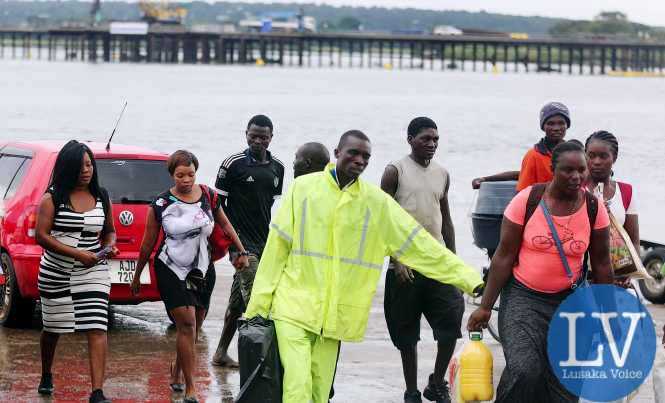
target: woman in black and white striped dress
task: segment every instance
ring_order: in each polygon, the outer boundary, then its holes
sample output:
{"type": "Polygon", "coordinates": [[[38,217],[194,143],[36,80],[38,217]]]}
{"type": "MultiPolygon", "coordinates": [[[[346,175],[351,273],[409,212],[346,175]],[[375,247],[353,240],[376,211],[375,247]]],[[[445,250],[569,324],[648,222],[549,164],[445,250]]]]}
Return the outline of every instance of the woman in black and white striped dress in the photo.
{"type": "Polygon", "coordinates": [[[44,248],[38,279],[42,310],[43,329],[40,342],[42,361],[42,377],[38,390],[40,394],[50,394],[54,391],[51,371],[55,350],[60,334],[76,332],[86,332],[88,342],[92,389],[89,401],[93,403],[110,401],[104,397],[102,390],[107,350],[108,301],[111,284],[106,258],[115,256],[118,252],[115,246],[115,233],[108,194],[98,184],[95,161],[91,150],[84,144],[72,140],[63,147],[56,160],[51,185],[40,204],[36,235],[37,242],[44,248]]]}

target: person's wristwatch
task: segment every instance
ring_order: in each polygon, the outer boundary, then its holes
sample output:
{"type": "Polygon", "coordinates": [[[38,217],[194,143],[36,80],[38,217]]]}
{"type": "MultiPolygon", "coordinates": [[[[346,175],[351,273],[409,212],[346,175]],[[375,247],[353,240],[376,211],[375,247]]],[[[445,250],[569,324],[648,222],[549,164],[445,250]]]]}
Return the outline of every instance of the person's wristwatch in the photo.
{"type": "Polygon", "coordinates": [[[251,254],[247,251],[242,251],[244,252],[240,252],[239,255],[240,256],[248,256],[251,254]]]}

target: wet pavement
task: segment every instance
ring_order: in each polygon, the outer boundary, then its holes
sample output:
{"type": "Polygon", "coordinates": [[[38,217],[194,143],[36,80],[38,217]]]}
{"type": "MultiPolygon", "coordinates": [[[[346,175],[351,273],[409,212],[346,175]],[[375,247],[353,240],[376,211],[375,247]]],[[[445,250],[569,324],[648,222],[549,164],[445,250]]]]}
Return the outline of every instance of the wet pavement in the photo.
{"type": "MultiPolygon", "coordinates": [[[[171,394],[169,387],[169,364],[175,357],[175,329],[170,323],[161,303],[146,303],[138,306],[115,306],[113,323],[109,333],[109,351],[105,394],[115,402],[163,402],[178,401],[184,396],[171,394]]],[[[33,326],[28,329],[14,329],[0,328],[0,401],[25,402],[66,402],[87,401],[89,384],[86,338],[81,335],[66,335],[60,338],[53,371],[55,392],[52,398],[42,398],[35,392],[40,376],[39,339],[39,320],[36,314],[33,326]]],[[[391,344],[385,324],[382,307],[383,289],[381,284],[372,309],[365,341],[361,343],[343,343],[335,387],[336,395],[332,402],[401,402],[404,389],[399,353],[391,344]]],[[[232,268],[226,264],[218,266],[218,278],[209,315],[204,324],[197,350],[197,365],[196,378],[199,400],[209,402],[232,402],[239,389],[239,376],[237,370],[221,369],[210,365],[221,331],[231,283],[232,268]]],[[[429,327],[423,319],[419,358],[419,386],[422,391],[433,368],[436,349],[429,327]]],[[[504,364],[500,346],[486,333],[486,341],[495,356],[495,386],[504,364]]],[[[665,306],[648,305],[660,339],[665,318],[665,306]]],[[[640,390],[633,402],[654,402],[650,379],[640,390]]],[[[235,338],[230,349],[232,357],[237,357],[237,346],[235,338]]],[[[466,315],[475,308],[468,304],[466,315]]]]}

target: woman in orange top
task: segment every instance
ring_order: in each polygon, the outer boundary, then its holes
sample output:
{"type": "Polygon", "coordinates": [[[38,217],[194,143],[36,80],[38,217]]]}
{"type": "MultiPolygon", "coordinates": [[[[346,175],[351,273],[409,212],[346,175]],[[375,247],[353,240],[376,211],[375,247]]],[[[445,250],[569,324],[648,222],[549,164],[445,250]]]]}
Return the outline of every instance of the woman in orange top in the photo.
{"type": "Polygon", "coordinates": [[[540,113],[540,128],[545,132],[545,136],[527,152],[523,159],[520,171],[510,171],[486,177],[477,178],[472,181],[472,187],[477,190],[480,186],[480,183],[497,181],[518,180],[517,191],[521,191],[527,187],[537,183],[543,183],[551,181],[553,177],[551,166],[551,153],[555,146],[563,141],[567,129],[571,126],[570,113],[567,107],[561,103],[557,102],[550,102],[542,107],[540,113]]]}
{"type": "Polygon", "coordinates": [[[496,403],[567,402],[577,402],[577,397],[571,395],[558,381],[548,363],[546,343],[549,324],[558,306],[572,291],[572,287],[584,278],[583,263],[585,252],[589,251],[594,283],[612,285],[613,279],[609,258],[609,218],[604,204],[584,189],[583,184],[588,172],[585,151],[579,143],[571,141],[558,145],[552,152],[553,180],[542,189],[539,202],[543,201],[556,227],[569,268],[565,267],[545,217],[545,210],[541,205],[528,216],[527,209],[530,204],[532,187],[526,188],[513,199],[504,214],[500,243],[491,263],[488,280],[480,306],[470,316],[467,325],[469,331],[478,330],[487,326],[494,304],[500,294],[499,325],[506,365],[497,390],[496,403]],[[598,207],[592,214],[593,205],[598,207]]]}

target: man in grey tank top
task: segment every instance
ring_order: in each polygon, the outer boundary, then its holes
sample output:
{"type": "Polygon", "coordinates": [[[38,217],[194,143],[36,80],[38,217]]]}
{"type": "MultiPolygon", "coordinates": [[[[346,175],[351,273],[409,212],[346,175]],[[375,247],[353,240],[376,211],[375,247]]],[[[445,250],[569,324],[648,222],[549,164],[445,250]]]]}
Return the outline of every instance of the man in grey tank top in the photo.
{"type": "MultiPolygon", "coordinates": [[[[386,277],[384,300],[384,312],[392,343],[400,350],[406,386],[404,402],[422,402],[417,380],[417,343],[420,338],[420,320],[423,313],[433,330],[438,349],[434,372],[430,377],[422,395],[430,401],[451,403],[448,386],[444,379],[446,369],[455,349],[457,339],[461,337],[461,323],[464,310],[464,301],[460,292],[454,287],[431,280],[392,259],[386,277]]],[[[436,123],[427,117],[417,117],[409,123],[407,141],[411,148],[411,153],[400,160],[392,162],[386,166],[381,182],[381,188],[389,194],[425,228],[434,237],[455,253],[455,235],[449,209],[448,196],[450,178],[448,172],[433,159],[438,145],[439,137],[436,123]]]]}

